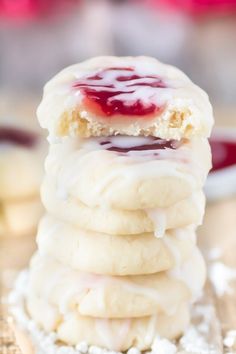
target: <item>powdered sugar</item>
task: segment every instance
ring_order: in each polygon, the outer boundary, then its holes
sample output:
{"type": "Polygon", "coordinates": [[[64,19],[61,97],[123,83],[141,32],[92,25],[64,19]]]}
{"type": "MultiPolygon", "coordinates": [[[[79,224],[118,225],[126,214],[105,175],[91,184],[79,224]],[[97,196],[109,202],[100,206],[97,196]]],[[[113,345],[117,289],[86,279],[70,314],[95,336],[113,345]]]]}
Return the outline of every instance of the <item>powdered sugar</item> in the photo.
{"type": "Polygon", "coordinates": [[[159,354],[176,354],[177,352],[177,347],[175,344],[164,338],[156,338],[154,341],[152,348],[152,351],[159,354]]]}
{"type": "Polygon", "coordinates": [[[209,278],[213,286],[217,296],[221,297],[222,296],[227,293],[228,294],[232,294],[233,290],[230,285],[230,282],[236,280],[236,269],[228,267],[223,263],[219,261],[217,261],[210,264],[208,272],[209,276],[209,278]]]}
{"type": "Polygon", "coordinates": [[[236,330],[231,330],[227,332],[226,333],[226,334],[223,342],[225,347],[230,348],[232,348],[236,343],[236,330]]]}

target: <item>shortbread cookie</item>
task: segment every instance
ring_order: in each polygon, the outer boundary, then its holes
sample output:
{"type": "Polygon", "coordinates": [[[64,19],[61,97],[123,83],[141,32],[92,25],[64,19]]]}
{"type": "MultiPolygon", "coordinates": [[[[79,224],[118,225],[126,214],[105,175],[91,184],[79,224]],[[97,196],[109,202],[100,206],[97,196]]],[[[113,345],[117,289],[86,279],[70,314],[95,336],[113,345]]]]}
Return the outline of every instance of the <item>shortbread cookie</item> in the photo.
{"type": "Polygon", "coordinates": [[[0,200],[17,200],[23,198],[28,198],[37,196],[39,193],[40,185],[43,173],[43,160],[45,152],[45,147],[41,137],[35,133],[20,129],[7,126],[0,125],[0,200]]]}
{"type": "Polygon", "coordinates": [[[0,237],[10,237],[8,236],[16,237],[25,236],[35,232],[40,218],[43,212],[43,208],[38,195],[37,197],[30,199],[24,199],[16,201],[8,201],[0,202],[0,237]]]}
{"type": "Polygon", "coordinates": [[[54,180],[47,176],[44,180],[41,190],[42,201],[47,211],[57,218],[83,229],[116,235],[128,235],[145,233],[150,232],[154,232],[157,237],[162,237],[166,230],[170,229],[183,227],[193,223],[200,224],[203,216],[205,205],[205,199],[203,193],[199,191],[190,198],[175,204],[171,207],[164,209],[136,210],[132,211],[126,210],[111,209],[104,207],[100,207],[90,208],[78,200],[74,199],[70,197],[66,198],[60,195],[56,188],[54,180]]]}
{"type": "Polygon", "coordinates": [[[137,136],[142,135],[149,135],[167,139],[178,139],[196,136],[209,137],[213,122],[212,109],[207,94],[191,82],[189,78],[177,68],[163,64],[153,58],[145,57],[97,57],[67,68],[54,77],[45,87],[43,100],[38,109],[38,116],[41,126],[48,129],[51,136],[81,136],[85,137],[94,136],[108,136],[120,134],[137,136]]]}
{"type": "Polygon", "coordinates": [[[167,234],[161,239],[154,237],[153,234],[127,235],[120,236],[82,230],[74,227],[59,220],[47,215],[42,220],[39,225],[37,240],[38,247],[41,254],[45,254],[76,270],[107,275],[135,275],[156,273],[164,270],[168,270],[184,262],[192,253],[196,243],[194,230],[189,229],[175,230],[167,234]]]}
{"type": "MultiPolygon", "coordinates": [[[[196,301],[202,294],[202,292],[206,279],[206,267],[204,259],[199,249],[195,246],[191,251],[186,259],[182,263],[181,259],[177,253],[175,253],[176,259],[175,257],[175,262],[176,266],[169,271],[168,270],[168,274],[174,277],[183,281],[187,285],[191,292],[192,296],[192,302],[196,301]]],[[[168,245],[171,247],[171,244],[168,245]]]]}
{"type": "Polygon", "coordinates": [[[168,207],[177,202],[188,197],[195,191],[203,186],[211,165],[211,154],[209,144],[206,139],[198,139],[168,142],[160,139],[149,137],[118,137],[81,139],[66,138],[62,144],[53,144],[50,148],[49,155],[46,160],[46,173],[54,177],[59,193],[63,196],[71,196],[77,198],[90,207],[101,206],[130,210],[168,207]]]}
{"type": "Polygon", "coordinates": [[[125,277],[98,275],[76,271],[60,263],[49,256],[42,255],[37,253],[31,261],[30,271],[29,288],[27,298],[35,297],[41,298],[59,308],[59,312],[64,315],[72,311],[77,311],[80,315],[103,318],[127,318],[140,317],[163,313],[167,315],[173,314],[182,302],[187,302],[191,298],[189,289],[182,280],[178,280],[173,276],[167,275],[163,272],[149,275],[123,276],[125,277]]]}
{"type": "Polygon", "coordinates": [[[38,298],[34,298],[27,302],[27,308],[30,315],[39,326],[47,332],[56,331],[58,339],[64,344],[75,345],[84,341],[93,346],[97,346],[111,350],[120,351],[125,351],[132,347],[136,347],[140,350],[145,350],[150,348],[154,340],[158,335],[169,339],[173,339],[177,338],[182,334],[189,324],[189,307],[185,302],[180,306],[175,313],[169,316],[162,314],[140,318],[128,319],[98,319],[90,317],[81,316],[75,311],[67,314],[67,316],[61,315],[55,306],[38,298]]]}

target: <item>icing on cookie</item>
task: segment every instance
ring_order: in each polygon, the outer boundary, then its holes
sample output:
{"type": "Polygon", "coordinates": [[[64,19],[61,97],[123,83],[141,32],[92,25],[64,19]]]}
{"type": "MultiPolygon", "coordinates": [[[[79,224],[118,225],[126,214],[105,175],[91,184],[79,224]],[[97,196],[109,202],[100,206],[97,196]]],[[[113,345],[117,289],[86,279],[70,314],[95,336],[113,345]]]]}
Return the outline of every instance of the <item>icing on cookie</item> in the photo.
{"type": "Polygon", "coordinates": [[[127,335],[130,330],[131,324],[131,320],[129,319],[122,319],[120,322],[120,327],[119,331],[114,332],[112,329],[112,320],[110,319],[96,319],[96,332],[99,337],[103,340],[104,344],[104,346],[109,348],[113,348],[118,351],[119,351],[123,344],[127,335]]]}
{"type": "MultiPolygon", "coordinates": [[[[35,292],[34,287],[36,279],[40,279],[47,268],[49,273],[46,282],[47,286],[42,287],[40,291],[41,296],[49,303],[52,301],[52,296],[63,282],[67,284],[62,292],[60,290],[60,296],[57,298],[60,314],[65,315],[71,311],[83,298],[86,293],[94,289],[98,290],[97,294],[99,294],[96,299],[97,307],[106,310],[106,298],[104,292],[107,287],[112,286],[116,286],[137,296],[145,297],[157,303],[162,311],[167,315],[171,315],[175,313],[179,304],[178,302],[171,305],[168,297],[154,287],[140,284],[128,278],[108,276],[109,275],[99,275],[82,272],[76,272],[67,266],[63,266],[58,263],[47,261],[47,257],[41,255],[37,258],[36,263],[33,264],[33,273],[31,273],[31,291],[35,292]],[[54,272],[56,268],[58,272],[54,272]]],[[[170,278],[165,281],[171,281],[171,276],[170,278]]]]}
{"type": "Polygon", "coordinates": [[[111,67],[83,77],[74,82],[72,86],[74,90],[79,90],[83,97],[84,106],[95,113],[97,113],[104,117],[111,117],[117,115],[143,117],[149,117],[162,112],[164,108],[165,102],[164,96],[167,95],[162,93],[167,87],[166,83],[161,78],[156,75],[143,75],[138,73],[137,70],[131,67],[111,67]]]}
{"type": "Polygon", "coordinates": [[[152,221],[154,225],[154,233],[155,237],[159,238],[164,237],[166,231],[167,219],[167,210],[166,210],[163,208],[156,208],[154,209],[146,209],[147,214],[148,216],[152,221]]]}
{"type": "Polygon", "coordinates": [[[127,153],[131,151],[138,151],[155,150],[159,150],[170,149],[175,150],[181,146],[185,142],[183,141],[170,140],[166,140],[154,137],[139,137],[119,136],[115,136],[101,141],[100,144],[105,150],[123,153],[127,153]]]}

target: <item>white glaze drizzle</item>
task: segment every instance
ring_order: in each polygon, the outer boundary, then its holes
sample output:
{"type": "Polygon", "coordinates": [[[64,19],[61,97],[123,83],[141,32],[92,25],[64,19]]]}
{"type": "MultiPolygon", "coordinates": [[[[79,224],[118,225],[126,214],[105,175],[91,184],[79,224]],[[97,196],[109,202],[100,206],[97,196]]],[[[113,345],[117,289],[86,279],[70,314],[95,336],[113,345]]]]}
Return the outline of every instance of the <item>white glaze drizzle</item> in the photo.
{"type": "MultiPolygon", "coordinates": [[[[166,232],[167,219],[167,215],[169,211],[169,208],[154,208],[152,209],[147,209],[145,210],[148,216],[152,221],[154,226],[154,233],[155,237],[159,238],[163,238],[166,232]]],[[[193,193],[192,194],[189,198],[189,202],[191,199],[194,204],[194,208],[195,206],[198,210],[199,214],[199,220],[198,225],[202,221],[202,217],[204,212],[204,208],[202,206],[202,198],[199,198],[199,191],[193,193]]],[[[193,233],[192,230],[192,226],[189,232],[193,233]]],[[[180,232],[179,230],[179,234],[182,234],[181,230],[180,232]]],[[[177,234],[177,229],[176,231],[176,236],[177,234]]]]}
{"type": "Polygon", "coordinates": [[[155,315],[153,316],[151,316],[147,327],[146,334],[144,340],[146,344],[150,346],[154,339],[156,335],[156,330],[157,316],[155,315]]]}
{"type": "Polygon", "coordinates": [[[155,237],[159,238],[163,238],[163,235],[164,237],[166,231],[167,217],[167,213],[166,209],[158,208],[154,208],[156,209],[146,209],[146,212],[148,216],[152,221],[154,226],[154,233],[155,237]]]}
{"type": "Polygon", "coordinates": [[[147,137],[137,136],[138,137],[132,136],[123,136],[120,135],[116,136],[112,136],[105,138],[98,138],[98,140],[103,149],[108,149],[112,147],[127,148],[137,147],[145,145],[160,144],[164,143],[166,141],[163,139],[155,139],[151,137],[147,137]]]}
{"type": "MultiPolygon", "coordinates": [[[[75,272],[68,267],[64,266],[60,266],[58,263],[57,271],[53,275],[49,277],[50,281],[48,281],[46,286],[41,289],[43,297],[47,300],[49,300],[52,293],[57,285],[64,282],[65,278],[72,276],[73,277],[69,288],[61,294],[58,305],[61,314],[67,313],[70,309],[70,307],[74,300],[77,295],[78,299],[87,290],[105,286],[107,279],[105,276],[82,272],[77,275],[75,272]]],[[[36,265],[34,263],[32,270],[34,274],[33,277],[36,278],[37,276],[37,272],[41,269],[44,273],[45,265],[43,260],[45,256],[41,256],[40,262],[37,262],[36,265]]],[[[103,299],[104,298],[100,299],[100,304],[102,303],[103,299]]]]}
{"type": "MultiPolygon", "coordinates": [[[[71,306],[79,303],[81,298],[85,292],[94,289],[98,289],[97,303],[98,309],[105,309],[105,304],[104,291],[106,287],[113,284],[119,286],[128,292],[148,298],[157,303],[164,312],[168,315],[173,314],[176,310],[177,303],[170,305],[169,299],[154,288],[146,286],[140,285],[128,279],[124,279],[121,277],[115,277],[81,272],[77,273],[70,268],[65,266],[61,266],[58,264],[56,273],[54,270],[52,277],[51,272],[48,278],[47,285],[41,288],[41,294],[45,300],[50,301],[50,298],[56,286],[65,282],[65,278],[70,279],[69,288],[60,292],[60,296],[58,300],[59,313],[64,314],[71,310],[71,306]]],[[[43,266],[43,261],[41,260],[32,268],[34,281],[36,282],[38,271],[44,272],[46,263],[43,266]]],[[[32,294],[34,291],[32,287],[32,294]]]]}
{"type": "MultiPolygon", "coordinates": [[[[20,273],[14,288],[9,297],[10,306],[10,310],[19,326],[29,332],[32,339],[40,351],[40,354],[54,353],[59,354],[65,353],[78,354],[78,352],[85,354],[120,354],[119,352],[109,351],[106,349],[99,347],[90,346],[83,341],[76,346],[63,345],[57,342],[57,333],[53,331],[49,333],[42,331],[33,320],[29,318],[28,314],[25,310],[25,299],[28,280],[28,271],[24,271],[20,273]]],[[[212,318],[216,318],[215,309],[210,305],[195,304],[191,313],[193,323],[197,319],[198,322],[200,314],[200,325],[191,325],[180,339],[179,343],[175,347],[174,343],[158,336],[156,332],[152,342],[152,351],[145,351],[146,354],[160,354],[165,349],[162,354],[170,354],[170,348],[171,350],[171,354],[175,353],[174,349],[178,349],[186,351],[196,351],[200,354],[204,354],[209,353],[209,348],[212,354],[220,354],[221,352],[215,344],[209,344],[206,337],[201,329],[204,328],[204,333],[210,333],[211,329],[211,324],[212,318]]],[[[136,350],[135,354],[142,354],[135,348],[131,348],[136,350]]],[[[152,336],[148,336],[146,340],[149,341],[152,336]]],[[[153,324],[149,326],[152,328],[153,324]]]]}
{"type": "Polygon", "coordinates": [[[150,136],[145,137],[135,136],[122,136],[119,135],[115,136],[84,139],[83,142],[83,147],[87,150],[107,150],[113,147],[124,149],[130,149],[130,151],[123,153],[116,152],[112,151],[117,155],[121,155],[133,157],[145,157],[149,156],[152,160],[155,155],[155,159],[162,159],[177,160],[186,163],[190,162],[189,153],[188,149],[186,149],[186,144],[182,141],[177,141],[173,140],[171,144],[173,148],[167,147],[162,147],[161,145],[165,144],[166,140],[154,138],[150,136]],[[144,145],[149,146],[150,144],[150,149],[138,150],[132,150],[132,148],[144,146],[144,145]],[[155,145],[160,144],[160,149],[151,147],[155,144],[155,145]]]}
{"type": "Polygon", "coordinates": [[[179,250],[176,246],[176,244],[169,238],[171,237],[165,236],[163,239],[163,241],[173,256],[174,258],[175,263],[175,267],[179,267],[181,263],[182,259],[181,254],[179,250]]]}
{"type": "Polygon", "coordinates": [[[199,298],[201,294],[204,285],[205,277],[205,271],[203,261],[201,257],[199,249],[195,247],[187,260],[173,268],[173,269],[167,272],[171,276],[179,280],[181,280],[186,284],[192,295],[192,302],[199,298]]]}
{"type": "MultiPolygon", "coordinates": [[[[186,172],[190,171],[189,161],[191,160],[191,149],[184,144],[175,150],[169,148],[165,149],[152,150],[134,151],[121,155],[117,153],[111,152],[113,157],[109,160],[111,165],[116,162],[122,166],[123,163],[125,167],[114,170],[111,167],[109,173],[93,186],[90,191],[94,196],[101,195],[107,187],[116,178],[120,177],[120,181],[124,181],[128,179],[137,181],[143,178],[154,178],[168,175],[183,178],[192,185],[193,189],[196,188],[196,177],[190,173],[185,173],[181,171],[181,165],[186,172]],[[157,167],[156,160],[160,160],[157,167]],[[154,157],[153,153],[157,154],[154,157]]],[[[66,151],[62,151],[63,159],[61,159],[61,152],[59,147],[59,152],[52,150],[47,159],[46,166],[47,173],[52,174],[57,178],[57,186],[58,196],[65,200],[79,182],[80,176],[86,168],[86,164],[88,163],[87,154],[94,151],[104,150],[104,146],[99,143],[105,139],[98,138],[84,139],[76,145],[74,142],[70,143],[65,142],[64,144],[66,151]]],[[[150,144],[154,141],[150,138],[128,137],[111,137],[115,144],[116,139],[119,146],[133,146],[135,138],[139,145],[143,145],[144,139],[146,144],[150,144]]],[[[109,199],[109,188],[103,196],[103,204],[106,204],[106,200],[109,199]]]]}
{"type": "MultiPolygon", "coordinates": [[[[103,192],[103,200],[106,204],[106,198],[109,198],[109,193],[114,193],[108,190],[104,193],[108,185],[115,179],[119,176],[120,181],[127,179],[132,181],[137,180],[144,178],[152,178],[164,176],[168,175],[170,176],[174,176],[182,178],[185,178],[186,182],[192,184],[194,189],[196,186],[196,181],[194,177],[186,174],[183,177],[183,173],[178,171],[179,164],[173,163],[171,168],[169,163],[165,161],[161,167],[161,165],[157,168],[155,161],[146,161],[145,165],[138,164],[130,165],[125,166],[125,168],[119,170],[119,175],[118,171],[112,171],[104,178],[98,183],[94,186],[93,193],[101,195],[103,192]]],[[[119,158],[122,159],[122,157],[119,158]]]]}
{"type": "MultiPolygon", "coordinates": [[[[172,95],[172,88],[166,88],[146,86],[142,85],[142,83],[151,84],[157,81],[158,77],[151,78],[143,77],[126,81],[119,81],[116,79],[120,76],[125,76],[138,75],[142,76],[145,74],[138,74],[136,69],[129,71],[122,69],[116,70],[109,70],[99,71],[95,70],[90,72],[86,75],[79,77],[79,84],[84,85],[91,88],[97,92],[102,91],[118,93],[112,97],[108,98],[108,103],[117,100],[121,101],[127,106],[131,106],[134,102],[138,101],[142,102],[142,104],[147,106],[154,103],[157,107],[163,106],[167,101],[171,99],[172,95]],[[100,78],[99,80],[89,79],[88,78],[93,76],[99,74],[100,78]]],[[[83,88],[77,86],[73,91],[75,96],[83,96],[83,88]]],[[[155,73],[151,75],[156,76],[155,73]]]]}
{"type": "Polygon", "coordinates": [[[125,339],[130,329],[131,322],[130,319],[128,319],[120,320],[120,326],[119,331],[117,331],[113,332],[112,327],[112,320],[108,319],[96,319],[95,321],[96,327],[96,331],[99,336],[102,340],[104,344],[104,346],[109,348],[113,348],[118,351],[121,349],[125,339]]]}
{"type": "Polygon", "coordinates": [[[135,294],[139,294],[142,296],[144,296],[153,300],[160,305],[163,311],[168,315],[169,315],[173,314],[176,310],[178,304],[172,304],[170,307],[170,303],[167,301],[165,296],[161,296],[159,292],[153,288],[149,287],[142,286],[137,284],[119,279],[118,281],[119,281],[122,286],[123,287],[129,291],[135,294]]]}

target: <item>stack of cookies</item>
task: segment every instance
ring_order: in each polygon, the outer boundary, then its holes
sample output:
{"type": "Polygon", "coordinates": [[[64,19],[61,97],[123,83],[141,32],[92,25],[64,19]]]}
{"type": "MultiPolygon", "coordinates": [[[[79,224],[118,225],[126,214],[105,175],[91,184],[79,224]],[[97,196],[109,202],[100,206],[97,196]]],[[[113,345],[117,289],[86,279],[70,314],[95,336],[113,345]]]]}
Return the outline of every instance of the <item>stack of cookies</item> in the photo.
{"type": "Polygon", "coordinates": [[[43,163],[45,148],[44,140],[35,130],[24,126],[20,120],[16,119],[7,119],[0,118],[0,237],[7,237],[11,236],[16,237],[31,234],[36,231],[39,219],[42,214],[42,207],[39,194],[43,173],[43,163]]]}
{"type": "Polygon", "coordinates": [[[147,351],[157,336],[175,339],[181,335],[189,324],[190,306],[201,294],[206,277],[203,258],[196,244],[196,226],[201,224],[204,213],[205,200],[202,188],[211,165],[211,153],[207,139],[213,124],[212,110],[206,94],[177,69],[163,64],[151,58],[143,57],[131,58],[99,57],[68,68],[61,72],[46,85],[43,100],[38,111],[40,124],[49,131],[50,150],[46,162],[46,174],[42,188],[42,200],[47,212],[39,226],[37,241],[38,249],[31,262],[26,304],[31,318],[47,333],[55,332],[57,340],[66,345],[73,345],[79,349],[81,342],[115,351],[125,351],[132,347],[147,351]]]}

